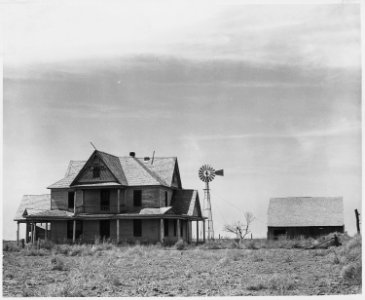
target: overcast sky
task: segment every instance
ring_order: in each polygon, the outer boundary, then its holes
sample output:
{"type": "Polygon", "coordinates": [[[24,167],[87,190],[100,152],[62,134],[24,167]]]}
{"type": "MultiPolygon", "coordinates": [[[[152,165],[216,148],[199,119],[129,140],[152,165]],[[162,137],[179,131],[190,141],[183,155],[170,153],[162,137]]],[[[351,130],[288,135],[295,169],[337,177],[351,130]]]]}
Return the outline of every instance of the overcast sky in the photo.
{"type": "Polygon", "coordinates": [[[195,1],[193,5],[179,1],[154,1],[150,4],[140,1],[38,1],[4,4],[4,100],[3,233],[5,239],[15,238],[16,224],[12,220],[23,195],[48,193],[47,186],[62,178],[70,160],[86,160],[92,152],[91,141],[102,151],[121,156],[133,151],[139,156],[149,156],[155,150],[157,156],[178,156],[183,187],[198,189],[202,200],[204,184],[198,178],[198,168],[205,163],[225,170],[225,177],[217,177],[211,184],[211,193],[215,232],[222,234],[223,225],[241,219],[245,211],[251,211],[256,217],[253,227],[253,237],[265,237],[269,198],[291,196],[343,196],[345,208],[345,227],[352,235],[355,231],[354,208],[361,210],[361,90],[360,7],[356,4],[266,5],[243,5],[236,2],[229,4],[195,1]]]}

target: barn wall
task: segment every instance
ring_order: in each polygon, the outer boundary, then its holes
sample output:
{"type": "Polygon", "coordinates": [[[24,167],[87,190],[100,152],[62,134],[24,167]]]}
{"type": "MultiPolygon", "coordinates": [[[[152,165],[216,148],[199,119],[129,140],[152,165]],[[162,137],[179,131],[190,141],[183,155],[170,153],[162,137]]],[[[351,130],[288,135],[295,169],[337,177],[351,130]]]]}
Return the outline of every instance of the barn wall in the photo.
{"type": "Polygon", "coordinates": [[[268,227],[268,236],[267,234],[268,239],[276,239],[280,235],[284,236],[288,238],[297,238],[302,237],[307,238],[311,237],[314,238],[336,232],[344,233],[344,226],[320,226],[322,227],[314,226],[309,227],[268,227]]]}

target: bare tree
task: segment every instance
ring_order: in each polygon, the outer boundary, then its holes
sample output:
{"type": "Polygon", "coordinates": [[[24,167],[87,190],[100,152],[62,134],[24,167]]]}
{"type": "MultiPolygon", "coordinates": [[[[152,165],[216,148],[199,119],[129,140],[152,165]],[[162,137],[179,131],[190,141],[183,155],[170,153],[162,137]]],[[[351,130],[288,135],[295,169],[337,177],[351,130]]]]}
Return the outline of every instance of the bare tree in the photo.
{"type": "Polygon", "coordinates": [[[228,224],[227,223],[224,227],[224,231],[236,234],[237,237],[241,240],[242,240],[250,233],[251,233],[250,227],[253,222],[255,218],[253,214],[250,212],[245,212],[244,215],[245,222],[238,221],[230,225],[228,224]]]}

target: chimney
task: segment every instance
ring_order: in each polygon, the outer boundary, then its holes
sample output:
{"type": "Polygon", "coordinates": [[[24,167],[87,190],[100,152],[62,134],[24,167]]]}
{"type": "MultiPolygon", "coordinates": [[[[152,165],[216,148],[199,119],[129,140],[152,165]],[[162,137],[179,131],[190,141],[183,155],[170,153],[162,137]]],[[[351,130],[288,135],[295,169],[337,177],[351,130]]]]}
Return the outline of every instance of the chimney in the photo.
{"type": "Polygon", "coordinates": [[[135,152],[131,152],[129,153],[130,157],[135,157],[135,152]]]}

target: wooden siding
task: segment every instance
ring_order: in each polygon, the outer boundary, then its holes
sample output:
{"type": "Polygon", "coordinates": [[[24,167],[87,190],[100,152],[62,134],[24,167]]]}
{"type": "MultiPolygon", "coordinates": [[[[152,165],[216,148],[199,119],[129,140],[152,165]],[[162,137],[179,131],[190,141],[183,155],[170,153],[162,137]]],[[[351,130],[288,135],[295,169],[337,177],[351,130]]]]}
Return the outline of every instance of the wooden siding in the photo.
{"type": "Polygon", "coordinates": [[[68,191],[66,190],[56,190],[52,189],[51,192],[51,209],[66,210],[68,210],[68,191]]]}
{"type": "MultiPolygon", "coordinates": [[[[107,211],[101,211],[101,207],[100,205],[101,201],[100,196],[101,198],[101,190],[97,189],[92,189],[94,190],[84,190],[84,194],[83,197],[84,201],[83,208],[83,212],[88,213],[118,213],[118,209],[117,204],[118,204],[117,197],[117,190],[115,189],[108,189],[110,194],[109,195],[109,199],[110,209],[107,211]]],[[[123,191],[121,191],[120,196],[122,200],[123,195],[123,191]]]]}
{"type": "Polygon", "coordinates": [[[309,226],[307,227],[268,227],[268,231],[267,235],[268,239],[276,239],[282,236],[290,239],[302,237],[308,238],[310,237],[314,238],[336,232],[344,233],[344,226],[309,226]]]}
{"type": "Polygon", "coordinates": [[[53,242],[58,243],[62,243],[66,241],[67,239],[67,221],[52,221],[51,224],[51,236],[50,238],[53,242]]]}
{"type": "Polygon", "coordinates": [[[106,182],[116,182],[116,179],[99,157],[95,156],[93,159],[91,159],[85,167],[77,181],[77,183],[81,184],[85,183],[106,182]],[[100,177],[96,178],[93,178],[93,168],[95,167],[100,167],[100,177]]]}

